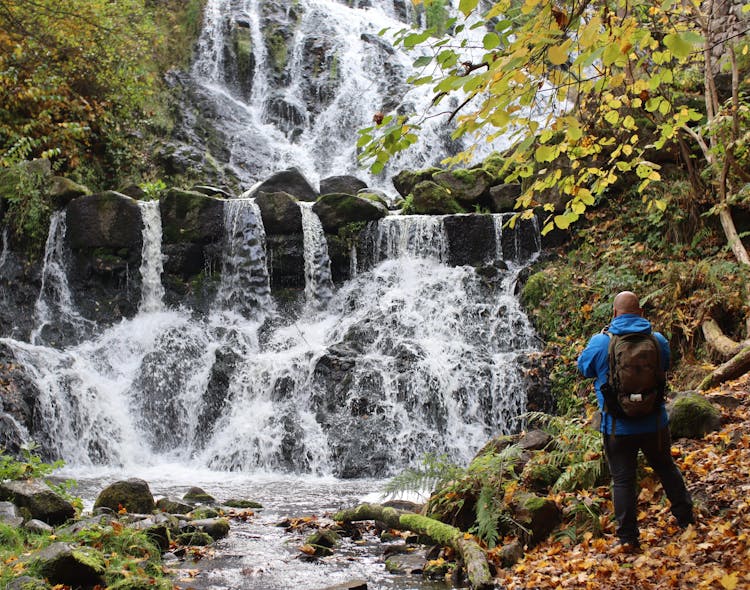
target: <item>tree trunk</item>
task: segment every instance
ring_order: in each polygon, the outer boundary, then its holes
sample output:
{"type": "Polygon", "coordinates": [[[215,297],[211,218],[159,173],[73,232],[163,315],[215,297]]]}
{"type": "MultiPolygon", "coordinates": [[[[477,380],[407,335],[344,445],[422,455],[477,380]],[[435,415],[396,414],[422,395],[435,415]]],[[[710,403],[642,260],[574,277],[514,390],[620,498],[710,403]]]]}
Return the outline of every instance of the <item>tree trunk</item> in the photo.
{"type": "Polygon", "coordinates": [[[699,390],[706,390],[719,384],[738,377],[746,373],[750,368],[750,346],[746,346],[739,351],[735,356],[728,361],[717,368],[702,381],[698,387],[699,390]]]}
{"type": "Polygon", "coordinates": [[[485,554],[481,547],[471,538],[466,538],[463,532],[459,529],[431,518],[413,513],[402,511],[376,504],[362,504],[357,507],[341,511],[334,515],[334,520],[348,522],[363,520],[374,520],[382,522],[391,528],[399,530],[409,530],[429,537],[439,544],[453,548],[462,559],[465,565],[471,588],[476,589],[488,589],[494,587],[485,554]]]}
{"type": "Polygon", "coordinates": [[[727,359],[737,354],[743,345],[733,340],[725,335],[720,327],[715,320],[709,318],[702,323],[702,331],[707,344],[715,351],[725,359],[727,359]]]}

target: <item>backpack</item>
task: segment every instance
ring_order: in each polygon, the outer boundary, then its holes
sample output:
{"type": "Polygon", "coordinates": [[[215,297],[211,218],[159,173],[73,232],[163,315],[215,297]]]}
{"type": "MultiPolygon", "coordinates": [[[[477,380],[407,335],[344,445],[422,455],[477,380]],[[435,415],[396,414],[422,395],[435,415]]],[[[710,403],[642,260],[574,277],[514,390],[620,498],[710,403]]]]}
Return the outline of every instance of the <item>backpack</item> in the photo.
{"type": "Polygon", "coordinates": [[[663,400],[666,381],[662,363],[662,351],[659,343],[653,335],[641,333],[615,334],[606,332],[610,338],[608,351],[609,361],[609,373],[607,385],[601,389],[606,403],[606,411],[615,417],[624,417],[637,418],[649,415],[658,411],[663,400]]]}

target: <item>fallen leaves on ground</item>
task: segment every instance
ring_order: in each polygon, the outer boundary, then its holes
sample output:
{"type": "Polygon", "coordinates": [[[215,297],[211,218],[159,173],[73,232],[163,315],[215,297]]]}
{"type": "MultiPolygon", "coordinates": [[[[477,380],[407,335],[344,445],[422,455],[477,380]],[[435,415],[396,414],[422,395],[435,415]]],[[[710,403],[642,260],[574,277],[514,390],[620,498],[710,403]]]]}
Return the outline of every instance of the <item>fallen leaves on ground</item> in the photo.
{"type": "Polygon", "coordinates": [[[707,393],[708,398],[721,403],[723,418],[722,429],[699,440],[673,440],[673,453],[695,502],[697,523],[684,530],[680,529],[669,511],[668,502],[657,480],[649,475],[640,482],[639,511],[642,553],[628,553],[616,546],[615,526],[609,488],[599,488],[590,494],[601,502],[602,514],[600,520],[603,536],[586,533],[580,543],[574,544],[567,538],[553,537],[527,552],[524,558],[515,566],[497,573],[498,586],[508,590],[533,589],[575,589],[642,590],[676,588],[739,590],[750,587],[750,375],[707,393]]]}

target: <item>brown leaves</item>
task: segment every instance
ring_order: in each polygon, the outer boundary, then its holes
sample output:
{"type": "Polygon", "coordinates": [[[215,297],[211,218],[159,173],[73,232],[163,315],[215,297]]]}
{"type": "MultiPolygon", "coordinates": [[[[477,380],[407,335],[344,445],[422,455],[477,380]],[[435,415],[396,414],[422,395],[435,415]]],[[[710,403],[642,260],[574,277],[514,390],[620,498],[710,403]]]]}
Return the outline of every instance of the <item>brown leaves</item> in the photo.
{"type": "MultiPolygon", "coordinates": [[[[552,538],[529,551],[521,562],[498,575],[499,585],[510,590],[537,588],[541,590],[559,588],[629,590],[683,588],[737,590],[750,587],[750,377],[726,385],[720,393],[741,401],[738,407],[724,412],[724,429],[699,441],[680,440],[673,443],[673,451],[695,501],[697,523],[681,531],[671,515],[661,485],[652,477],[644,478],[639,498],[639,521],[643,550],[642,554],[627,554],[615,548],[612,509],[608,488],[598,488],[590,493],[603,502],[602,526],[605,536],[598,538],[587,532],[580,543],[571,546],[569,539],[560,540],[552,538]]],[[[575,502],[574,494],[556,496],[558,503],[575,502]]]]}

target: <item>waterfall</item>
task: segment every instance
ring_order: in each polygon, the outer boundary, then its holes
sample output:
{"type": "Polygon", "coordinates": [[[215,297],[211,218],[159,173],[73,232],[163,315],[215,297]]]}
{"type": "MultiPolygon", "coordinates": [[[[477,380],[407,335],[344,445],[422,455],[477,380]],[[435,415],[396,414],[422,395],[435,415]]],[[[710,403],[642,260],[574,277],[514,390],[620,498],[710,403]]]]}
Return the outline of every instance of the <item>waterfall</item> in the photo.
{"type": "Polygon", "coordinates": [[[416,215],[401,216],[397,215],[391,215],[370,226],[366,239],[370,252],[371,264],[376,264],[382,260],[403,257],[418,257],[431,258],[439,262],[446,262],[448,254],[448,242],[442,216],[416,215]]]}
{"type": "Polygon", "coordinates": [[[46,340],[45,332],[48,327],[55,325],[77,331],[89,322],[78,313],[74,305],[67,278],[65,238],[66,232],[66,214],[64,210],[56,212],[52,215],[44,252],[41,287],[35,306],[35,327],[31,335],[31,342],[37,343],[46,340]]]}
{"type": "Polygon", "coordinates": [[[161,248],[162,232],[159,201],[138,201],[142,216],[144,227],[140,270],[142,282],[142,290],[139,312],[154,312],[163,310],[164,288],[161,281],[161,276],[163,269],[163,264],[161,248]]]}
{"type": "Polygon", "coordinates": [[[299,202],[302,218],[305,270],[305,277],[306,281],[305,292],[307,302],[314,307],[321,308],[329,301],[333,294],[333,285],[331,273],[331,266],[326,239],[322,225],[317,215],[312,209],[312,203],[299,202]]]}
{"type": "Polygon", "coordinates": [[[0,254],[0,270],[4,268],[9,254],[9,242],[8,229],[7,225],[3,228],[2,239],[2,251],[0,254]]]}
{"type": "MultiPolygon", "coordinates": [[[[427,111],[433,98],[429,87],[408,87],[407,78],[422,75],[413,65],[417,55],[394,46],[390,35],[414,23],[419,17],[410,1],[372,0],[365,2],[337,2],[333,0],[309,0],[303,3],[273,3],[256,0],[208,0],[191,75],[203,106],[210,105],[217,138],[225,137],[231,170],[247,185],[268,177],[273,172],[296,165],[313,184],[327,176],[342,174],[361,175],[372,188],[386,188],[386,180],[403,168],[417,169],[437,164],[445,155],[472,145],[478,161],[491,152],[506,147],[502,140],[491,142],[472,137],[453,140],[443,117],[428,117],[422,122],[419,142],[387,165],[384,175],[371,176],[357,164],[356,131],[371,125],[377,112],[415,111],[418,117],[427,111]]],[[[466,59],[480,58],[482,39],[485,30],[476,30],[476,42],[466,47],[466,59]]],[[[456,11],[458,3],[453,2],[447,8],[456,11]]],[[[211,155],[221,158],[215,149],[211,155]]]]}
{"type": "Polygon", "coordinates": [[[265,232],[263,226],[260,210],[253,199],[235,199],[226,201],[224,205],[224,218],[226,237],[222,264],[221,281],[217,299],[221,309],[235,312],[247,318],[256,317],[260,311],[268,313],[272,306],[270,294],[270,284],[267,264],[265,232]]]}

